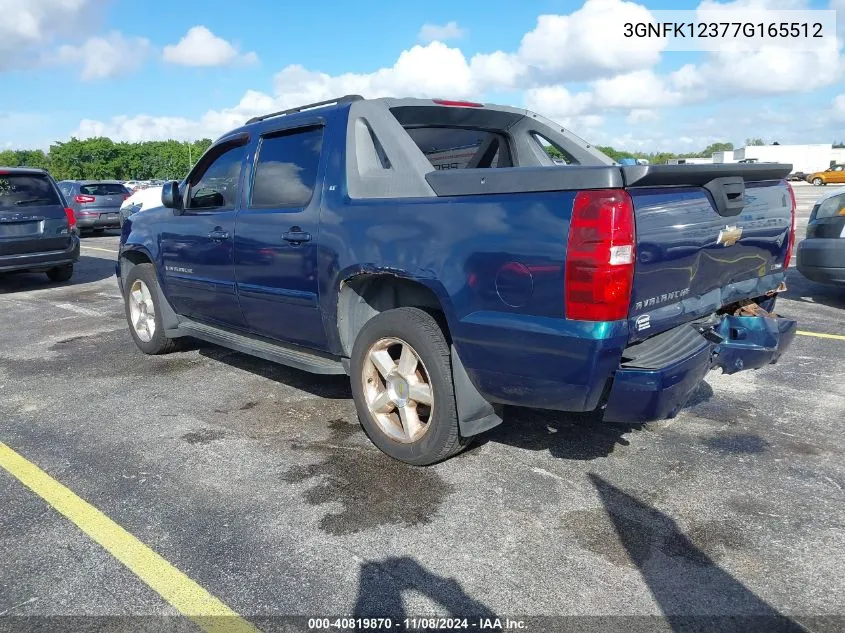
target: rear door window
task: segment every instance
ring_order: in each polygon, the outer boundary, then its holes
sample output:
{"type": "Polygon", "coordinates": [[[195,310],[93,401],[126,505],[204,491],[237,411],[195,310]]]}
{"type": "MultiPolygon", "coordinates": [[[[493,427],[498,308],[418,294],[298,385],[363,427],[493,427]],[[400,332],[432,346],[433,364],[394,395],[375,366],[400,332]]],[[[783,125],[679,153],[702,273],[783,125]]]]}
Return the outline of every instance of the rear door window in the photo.
{"type": "Polygon", "coordinates": [[[120,195],[128,194],[129,192],[123,185],[116,183],[100,183],[96,184],[80,185],[80,194],[97,196],[120,195]]]}
{"type": "Polygon", "coordinates": [[[439,170],[473,168],[511,167],[512,163],[507,140],[504,135],[486,130],[469,128],[425,127],[406,128],[407,132],[435,169],[439,170]]]}
{"type": "Polygon", "coordinates": [[[57,192],[49,178],[45,175],[35,174],[0,174],[0,208],[4,209],[36,206],[61,205],[57,192]]]}
{"type": "Polygon", "coordinates": [[[302,130],[289,131],[262,137],[255,167],[250,207],[305,207],[310,202],[316,184],[319,161],[322,147],[323,128],[319,127],[302,130]]]}

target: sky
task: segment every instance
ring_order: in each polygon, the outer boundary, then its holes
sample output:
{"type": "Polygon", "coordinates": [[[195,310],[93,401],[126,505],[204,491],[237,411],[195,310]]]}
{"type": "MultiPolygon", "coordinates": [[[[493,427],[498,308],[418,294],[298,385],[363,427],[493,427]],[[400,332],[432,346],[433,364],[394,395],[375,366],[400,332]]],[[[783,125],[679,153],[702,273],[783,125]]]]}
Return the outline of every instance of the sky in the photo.
{"type": "Polygon", "coordinates": [[[632,151],[697,151],[714,142],[729,141],[740,147],[751,136],[782,143],[828,143],[845,139],[845,0],[737,0],[725,4],[707,0],[591,0],[571,2],[562,0],[431,0],[421,3],[370,0],[302,2],[279,0],[0,0],[0,149],[48,148],[52,142],[97,136],[130,141],[216,137],[257,114],[352,93],[367,97],[408,96],[468,99],[524,107],[550,117],[591,142],[632,151]],[[620,23],[648,19],[650,10],[750,7],[785,9],[836,9],[838,33],[823,50],[807,51],[772,48],[751,52],[680,52],[667,50],[664,39],[626,39],[619,34],[620,23]]]}

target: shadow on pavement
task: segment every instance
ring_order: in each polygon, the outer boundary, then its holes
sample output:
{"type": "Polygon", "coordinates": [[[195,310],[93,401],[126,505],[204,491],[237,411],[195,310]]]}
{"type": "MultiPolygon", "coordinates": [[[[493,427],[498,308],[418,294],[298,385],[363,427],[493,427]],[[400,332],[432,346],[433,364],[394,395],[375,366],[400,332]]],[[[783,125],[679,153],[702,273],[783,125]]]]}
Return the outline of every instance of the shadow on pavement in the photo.
{"type": "Polygon", "coordinates": [[[404,608],[402,593],[412,590],[422,594],[448,612],[451,617],[462,618],[486,618],[495,619],[496,615],[492,610],[466,593],[460,583],[454,579],[441,577],[424,568],[420,563],[409,557],[398,557],[375,562],[366,562],[361,565],[357,598],[354,610],[354,618],[374,617],[379,618],[391,617],[394,622],[401,622],[406,617],[412,617],[422,615],[418,613],[408,614],[404,608]]]}
{"type": "Polygon", "coordinates": [[[250,372],[256,375],[306,392],[319,397],[330,399],[348,399],[352,398],[348,375],[325,375],[313,374],[225,348],[193,339],[185,339],[182,349],[198,349],[200,354],[210,359],[224,363],[234,368],[250,372]]]}
{"type": "MultiPolygon", "coordinates": [[[[72,286],[100,281],[109,278],[115,278],[115,261],[110,259],[82,255],[75,264],[73,277],[67,282],[54,282],[49,280],[46,274],[42,272],[36,273],[23,272],[5,273],[0,273],[0,295],[8,293],[21,292],[51,288],[67,288],[72,286]]],[[[115,279],[115,289],[118,283],[115,279]]]]}
{"type": "Polygon", "coordinates": [[[673,519],[621,490],[597,475],[589,474],[591,479],[628,555],[639,571],[672,630],[678,633],[717,631],[750,633],[806,631],[804,627],[780,613],[725,571],[720,568],[683,533],[673,519]]]}
{"type": "Polygon", "coordinates": [[[818,304],[834,308],[845,309],[845,286],[827,285],[814,282],[806,278],[794,269],[790,268],[787,277],[788,290],[782,295],[784,299],[805,303],[818,304]]]}
{"type": "Polygon", "coordinates": [[[591,460],[607,456],[619,447],[627,447],[629,443],[623,436],[639,426],[604,423],[595,413],[571,413],[509,406],[505,408],[502,424],[477,438],[474,445],[479,446],[487,442],[495,442],[533,451],[548,451],[553,457],[575,460],[591,460]]]}

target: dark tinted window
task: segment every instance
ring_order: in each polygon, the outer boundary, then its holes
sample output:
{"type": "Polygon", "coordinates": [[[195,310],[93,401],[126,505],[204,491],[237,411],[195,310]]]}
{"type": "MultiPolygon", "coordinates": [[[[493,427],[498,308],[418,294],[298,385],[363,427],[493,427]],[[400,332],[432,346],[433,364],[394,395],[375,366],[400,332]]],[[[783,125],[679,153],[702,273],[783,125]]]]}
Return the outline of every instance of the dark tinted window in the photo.
{"type": "Polygon", "coordinates": [[[0,174],[0,207],[17,207],[47,205],[61,205],[59,197],[50,180],[46,176],[35,174],[0,174]]]}
{"type": "Polygon", "coordinates": [[[449,169],[505,167],[513,166],[504,135],[477,129],[432,127],[407,128],[408,133],[436,170],[449,169]]]}
{"type": "Polygon", "coordinates": [[[189,205],[190,209],[227,209],[234,208],[237,203],[241,170],[246,151],[246,146],[242,145],[229,149],[217,156],[201,176],[198,182],[191,187],[189,205]]]}
{"type": "Polygon", "coordinates": [[[264,207],[303,206],[310,202],[316,182],[318,166],[321,151],[323,128],[312,128],[305,130],[264,137],[261,142],[253,182],[251,207],[264,207]]]}
{"type": "Polygon", "coordinates": [[[97,184],[88,184],[80,186],[80,194],[97,196],[120,195],[124,195],[129,193],[127,189],[121,184],[115,183],[99,183],[97,184]]]}

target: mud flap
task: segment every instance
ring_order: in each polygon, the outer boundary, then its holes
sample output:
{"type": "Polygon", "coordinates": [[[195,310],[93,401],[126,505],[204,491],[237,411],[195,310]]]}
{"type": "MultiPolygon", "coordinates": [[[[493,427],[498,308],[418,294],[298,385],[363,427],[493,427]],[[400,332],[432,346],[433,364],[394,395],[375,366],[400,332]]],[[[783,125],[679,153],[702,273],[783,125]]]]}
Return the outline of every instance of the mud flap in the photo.
{"type": "Polygon", "coordinates": [[[757,369],[776,362],[781,355],[787,350],[795,336],[797,328],[797,321],[775,316],[743,316],[725,315],[713,331],[723,339],[714,349],[714,367],[719,367],[728,375],[747,369],[757,369]]]}

